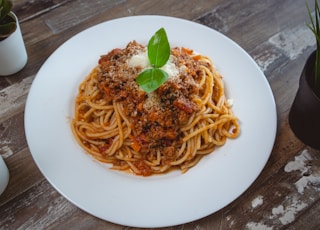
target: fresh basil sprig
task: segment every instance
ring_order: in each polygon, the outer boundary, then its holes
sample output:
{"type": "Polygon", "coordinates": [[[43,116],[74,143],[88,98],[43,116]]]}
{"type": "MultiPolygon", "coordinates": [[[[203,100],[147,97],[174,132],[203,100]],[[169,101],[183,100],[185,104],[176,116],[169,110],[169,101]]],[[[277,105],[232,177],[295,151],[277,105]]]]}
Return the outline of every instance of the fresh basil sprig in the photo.
{"type": "Polygon", "coordinates": [[[166,33],[165,28],[160,28],[151,38],[148,43],[148,58],[152,68],[147,69],[142,72],[137,76],[136,81],[145,92],[150,93],[158,88],[166,81],[168,77],[168,73],[164,71],[160,68],[166,64],[170,56],[170,47],[166,33]]]}

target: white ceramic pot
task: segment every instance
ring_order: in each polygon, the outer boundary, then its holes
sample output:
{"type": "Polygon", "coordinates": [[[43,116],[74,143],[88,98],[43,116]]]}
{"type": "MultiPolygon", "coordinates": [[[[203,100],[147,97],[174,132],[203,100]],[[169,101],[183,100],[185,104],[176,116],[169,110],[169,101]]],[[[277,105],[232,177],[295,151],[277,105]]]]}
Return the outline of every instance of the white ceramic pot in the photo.
{"type": "Polygon", "coordinates": [[[15,14],[11,12],[11,13],[15,18],[17,23],[17,27],[14,33],[13,33],[7,38],[1,41],[0,42],[0,76],[4,76],[11,75],[18,72],[19,71],[26,65],[28,57],[23,39],[20,28],[19,24],[18,19],[15,14]]]}
{"type": "Polygon", "coordinates": [[[1,155],[0,156],[0,195],[1,195],[7,186],[7,185],[9,181],[9,172],[7,167],[1,155]]]}

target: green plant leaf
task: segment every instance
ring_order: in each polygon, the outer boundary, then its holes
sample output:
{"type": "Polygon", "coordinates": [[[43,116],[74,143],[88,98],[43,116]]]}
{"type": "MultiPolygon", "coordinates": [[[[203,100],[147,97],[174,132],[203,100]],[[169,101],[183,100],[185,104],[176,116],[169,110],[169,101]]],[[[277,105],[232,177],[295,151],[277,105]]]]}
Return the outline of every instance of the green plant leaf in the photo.
{"type": "Polygon", "coordinates": [[[171,53],[170,47],[166,33],[165,28],[160,28],[151,38],[148,43],[148,58],[150,63],[152,67],[142,72],[137,76],[136,81],[145,92],[149,93],[155,90],[161,86],[168,78],[168,73],[160,69],[158,69],[166,64],[170,56],[170,51],[171,53]]]}
{"type": "Polygon", "coordinates": [[[0,39],[6,38],[7,37],[11,34],[16,30],[16,26],[17,27],[15,22],[11,22],[3,25],[0,24],[0,39]]]}
{"type": "Polygon", "coordinates": [[[2,24],[2,20],[10,13],[12,6],[12,2],[8,0],[0,0],[0,24],[2,24]]]}
{"type": "Polygon", "coordinates": [[[168,74],[164,71],[158,68],[152,68],[144,71],[139,74],[136,79],[137,82],[140,86],[145,92],[149,93],[155,90],[161,86],[167,79],[168,78],[168,74]]]}
{"type": "Polygon", "coordinates": [[[164,28],[160,28],[151,38],[149,41],[148,46],[148,56],[150,64],[154,67],[159,68],[166,64],[170,56],[170,47],[166,33],[165,29],[164,28]]]}

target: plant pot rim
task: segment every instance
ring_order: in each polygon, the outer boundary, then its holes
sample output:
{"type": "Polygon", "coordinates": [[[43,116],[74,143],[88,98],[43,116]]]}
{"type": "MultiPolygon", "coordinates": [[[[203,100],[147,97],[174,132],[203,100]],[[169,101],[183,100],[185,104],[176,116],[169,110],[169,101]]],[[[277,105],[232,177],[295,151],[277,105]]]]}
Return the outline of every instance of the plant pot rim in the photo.
{"type": "Polygon", "coordinates": [[[16,15],[12,12],[12,13],[16,18],[16,30],[7,37],[4,40],[0,41],[0,76],[7,76],[12,75],[20,71],[27,63],[28,57],[21,30],[20,28],[19,21],[16,15]]]}

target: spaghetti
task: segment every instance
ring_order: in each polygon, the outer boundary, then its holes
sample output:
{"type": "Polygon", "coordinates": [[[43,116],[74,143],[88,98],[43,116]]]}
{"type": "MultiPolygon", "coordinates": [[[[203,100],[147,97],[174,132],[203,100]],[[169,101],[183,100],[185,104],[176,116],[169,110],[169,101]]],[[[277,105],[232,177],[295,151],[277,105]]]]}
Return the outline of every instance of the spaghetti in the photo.
{"type": "Polygon", "coordinates": [[[235,138],[239,135],[240,129],[237,117],[233,115],[230,105],[226,99],[221,75],[216,71],[210,58],[196,53],[189,49],[183,48],[172,48],[170,58],[167,64],[163,67],[169,74],[168,80],[152,93],[145,93],[135,81],[136,76],[144,69],[148,67],[146,47],[132,40],[124,49],[114,49],[106,55],[100,56],[99,63],[79,86],[79,91],[75,103],[75,115],[72,121],[72,130],[79,144],[91,155],[99,161],[112,164],[112,169],[130,171],[137,175],[146,176],[163,173],[176,168],[184,172],[196,165],[203,156],[213,152],[216,147],[224,145],[228,138],[235,138]]]}

